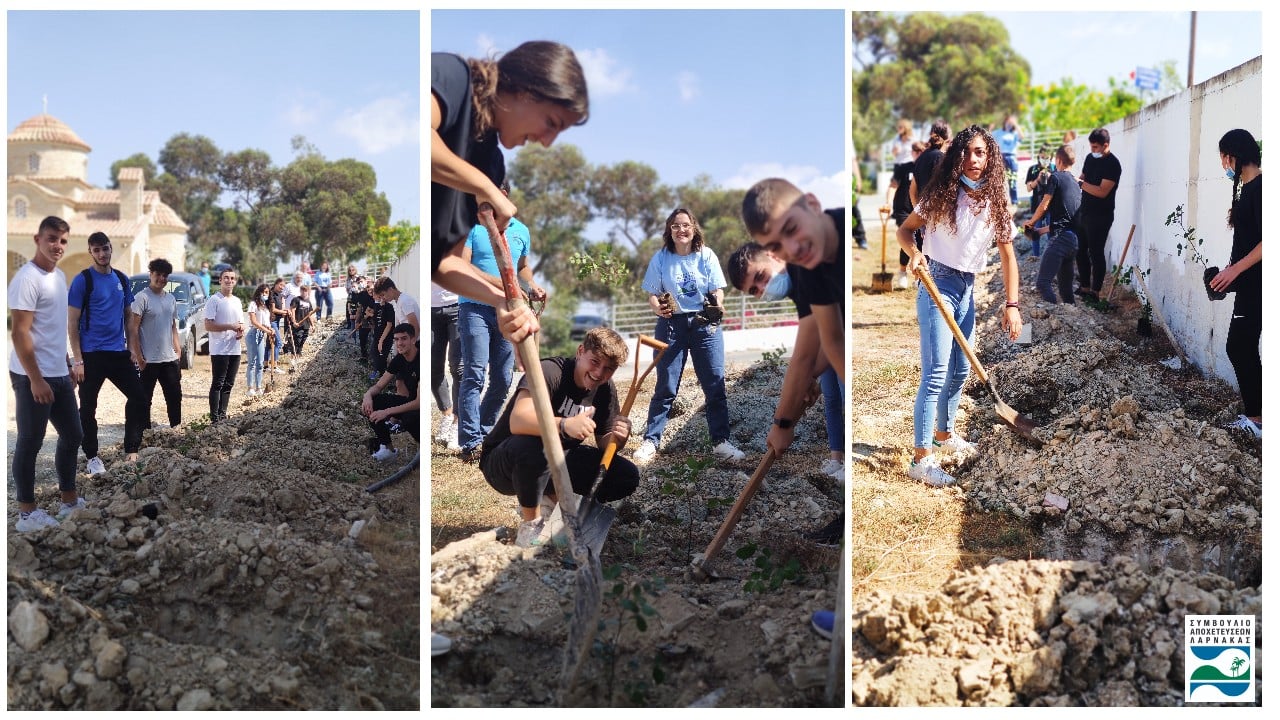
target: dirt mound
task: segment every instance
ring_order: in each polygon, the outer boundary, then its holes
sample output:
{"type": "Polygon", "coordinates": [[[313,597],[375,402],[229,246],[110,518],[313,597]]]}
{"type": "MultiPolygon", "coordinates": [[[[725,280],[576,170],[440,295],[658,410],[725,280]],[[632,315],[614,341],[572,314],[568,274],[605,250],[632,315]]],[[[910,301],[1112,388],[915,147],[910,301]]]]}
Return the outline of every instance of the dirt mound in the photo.
{"type": "Polygon", "coordinates": [[[926,596],[872,597],[852,614],[854,657],[851,691],[855,705],[1075,706],[1141,706],[1182,704],[1183,692],[1183,626],[1185,614],[1251,614],[1261,618],[1262,603],[1259,591],[1239,588],[1223,577],[1164,569],[1152,573],[1128,557],[1117,557],[1107,564],[1079,561],[1029,561],[1007,562],[956,574],[940,592],[926,596]]]}
{"type": "MultiPolygon", "coordinates": [[[[188,418],[176,433],[148,433],[138,463],[115,465],[108,474],[80,483],[89,505],[52,530],[8,536],[9,702],[13,709],[418,708],[417,476],[374,496],[362,488],[390,471],[370,460],[361,440],[369,431],[357,408],[366,370],[352,359],[353,347],[335,337],[318,350],[323,362],[300,364],[297,379],[266,397],[241,399],[238,387],[230,420],[210,427],[206,419],[188,418]]],[[[54,503],[52,488],[42,484],[37,498],[43,507],[54,503]]],[[[402,435],[401,452],[412,452],[412,441],[402,435]]]]}
{"type": "MultiPolygon", "coordinates": [[[[757,495],[713,566],[722,579],[700,581],[690,575],[690,560],[705,549],[762,453],[784,367],[771,363],[729,372],[728,390],[733,442],[749,455],[738,464],[711,462],[701,390],[686,376],[658,456],[643,470],[640,490],[621,503],[601,559],[607,575],[599,630],[573,696],[561,699],[556,693],[574,590],[574,571],[566,567],[567,549],[522,550],[510,544],[515,514],[500,534],[486,531],[442,548],[432,556],[432,630],[453,638],[453,651],[432,661],[432,706],[629,705],[812,706],[822,704],[830,644],[809,628],[812,611],[834,608],[838,550],[816,546],[798,534],[824,525],[843,507],[841,488],[819,471],[827,447],[820,400],[799,426],[797,443],[772,467],[765,490],[757,495]]],[[[645,388],[630,414],[635,428],[643,428],[651,389],[645,388]]],[[[433,479],[457,466],[433,466],[433,479]]],[[[514,509],[513,499],[499,499],[514,509]]]]}

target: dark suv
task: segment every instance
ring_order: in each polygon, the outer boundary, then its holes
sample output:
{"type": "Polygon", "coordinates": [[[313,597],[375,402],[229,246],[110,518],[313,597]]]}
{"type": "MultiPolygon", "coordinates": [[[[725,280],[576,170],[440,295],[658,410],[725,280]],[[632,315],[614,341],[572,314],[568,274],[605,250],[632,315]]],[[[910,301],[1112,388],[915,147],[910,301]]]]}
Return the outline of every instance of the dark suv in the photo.
{"type": "MultiPolygon", "coordinates": [[[[200,277],[192,273],[184,272],[172,272],[168,279],[166,290],[174,295],[176,302],[176,317],[181,347],[180,368],[192,369],[196,352],[208,353],[208,339],[203,320],[204,307],[207,300],[200,277]]],[[[130,277],[131,298],[149,286],[149,273],[140,273],[130,277]]]]}

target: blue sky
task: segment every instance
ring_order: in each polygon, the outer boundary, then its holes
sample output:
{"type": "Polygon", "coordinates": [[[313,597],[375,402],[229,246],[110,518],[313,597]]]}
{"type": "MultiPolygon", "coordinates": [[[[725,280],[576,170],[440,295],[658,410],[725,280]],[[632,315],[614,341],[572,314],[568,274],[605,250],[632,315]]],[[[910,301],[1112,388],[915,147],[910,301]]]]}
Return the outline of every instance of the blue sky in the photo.
{"type": "Polygon", "coordinates": [[[565,131],[556,142],[577,145],[591,164],[609,164],[631,159],[655,167],[662,182],[677,186],[704,172],[722,187],[744,189],[765,176],[785,176],[819,197],[826,206],[847,206],[849,189],[844,175],[846,86],[843,63],[846,28],[843,11],[436,11],[430,13],[431,50],[481,58],[535,39],[557,40],[574,49],[588,76],[592,112],[588,124],[565,131]]]}
{"type": "Polygon", "coordinates": [[[112,162],[142,151],[156,161],[162,145],[178,132],[206,135],[224,152],[254,148],[266,151],[278,167],[292,161],[291,137],[302,134],[329,160],[351,157],[370,163],[392,206],[392,220],[420,221],[419,16],[417,12],[63,12],[7,12],[7,132],[42,110],[42,97],[48,96],[48,112],[67,124],[93,149],[89,157],[89,182],[106,187],[112,162]]]}

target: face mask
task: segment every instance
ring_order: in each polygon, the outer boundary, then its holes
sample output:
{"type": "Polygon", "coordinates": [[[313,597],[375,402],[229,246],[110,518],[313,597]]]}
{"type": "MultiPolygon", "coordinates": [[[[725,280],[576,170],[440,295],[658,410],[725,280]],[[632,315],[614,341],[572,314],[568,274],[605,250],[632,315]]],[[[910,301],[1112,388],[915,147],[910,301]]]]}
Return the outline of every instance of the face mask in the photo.
{"type": "Polygon", "coordinates": [[[962,174],[960,177],[960,181],[968,188],[972,190],[980,189],[986,183],[983,181],[975,181],[971,180],[962,174]]]}
{"type": "Polygon", "coordinates": [[[267,294],[264,294],[259,298],[263,301],[267,301],[269,297],[267,294]]]}
{"type": "Polygon", "coordinates": [[[774,275],[761,294],[761,300],[772,301],[779,300],[785,298],[790,289],[789,275],[784,271],[774,275]]]}
{"type": "Polygon", "coordinates": [[[1226,178],[1230,180],[1234,180],[1236,176],[1235,171],[1231,168],[1226,168],[1225,171],[1226,178]]]}
{"type": "Polygon", "coordinates": [[[1096,159],[1100,159],[1104,157],[1102,153],[1091,152],[1090,154],[1092,158],[1096,159]]]}

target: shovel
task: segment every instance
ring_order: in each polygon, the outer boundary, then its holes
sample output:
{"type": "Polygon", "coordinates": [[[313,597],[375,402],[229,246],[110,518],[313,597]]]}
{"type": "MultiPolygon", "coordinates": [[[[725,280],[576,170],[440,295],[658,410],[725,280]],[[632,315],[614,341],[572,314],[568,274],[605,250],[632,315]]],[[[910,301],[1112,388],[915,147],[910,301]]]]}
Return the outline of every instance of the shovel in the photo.
{"type": "MultiPolygon", "coordinates": [[[[604,450],[598,472],[590,491],[578,507],[578,519],[582,540],[596,557],[600,556],[603,544],[609,529],[616,516],[616,510],[605,504],[596,501],[595,496],[617,450],[617,439],[611,434],[604,450]]],[[[620,411],[621,416],[629,415],[640,386],[655,366],[668,345],[648,336],[638,335],[632,383],[620,411]],[[641,346],[648,346],[656,350],[649,365],[642,375],[639,370],[641,346]]]]}
{"type": "Polygon", "coordinates": [[[887,206],[880,206],[879,211],[882,224],[882,265],[880,273],[873,273],[872,279],[871,292],[876,293],[892,292],[893,274],[887,271],[887,224],[891,214],[891,208],[887,206]]]}
{"type": "Polygon", "coordinates": [[[982,365],[969,345],[951,313],[948,312],[927,269],[923,265],[915,271],[917,276],[922,282],[942,315],[956,340],[969,360],[980,381],[986,385],[994,401],[996,414],[1018,434],[1038,448],[1042,446],[1042,441],[1035,437],[1034,431],[1039,426],[1028,417],[1006,404],[998,393],[982,365]]]}
{"type": "MultiPolygon", "coordinates": [[[[526,373],[526,384],[532,396],[538,420],[539,430],[553,483],[569,537],[571,554],[576,564],[574,607],[562,666],[561,683],[562,699],[568,695],[576,681],[582,662],[597,630],[597,621],[601,605],[603,577],[599,559],[582,540],[576,499],[570,479],[548,388],[542,371],[535,337],[530,335],[515,345],[526,373]]],[[[498,231],[491,204],[484,203],[479,207],[478,219],[489,235],[509,309],[527,306],[517,282],[509,246],[504,234],[498,231]]]]}

